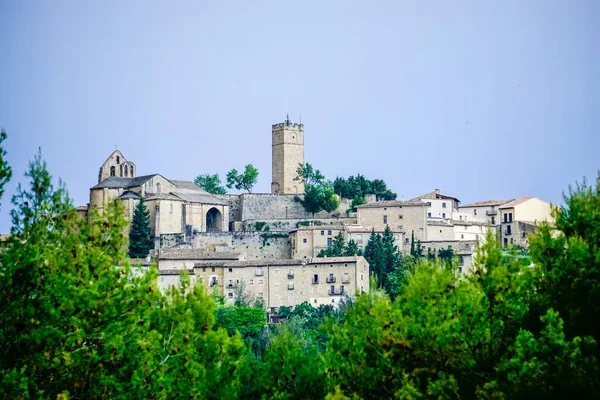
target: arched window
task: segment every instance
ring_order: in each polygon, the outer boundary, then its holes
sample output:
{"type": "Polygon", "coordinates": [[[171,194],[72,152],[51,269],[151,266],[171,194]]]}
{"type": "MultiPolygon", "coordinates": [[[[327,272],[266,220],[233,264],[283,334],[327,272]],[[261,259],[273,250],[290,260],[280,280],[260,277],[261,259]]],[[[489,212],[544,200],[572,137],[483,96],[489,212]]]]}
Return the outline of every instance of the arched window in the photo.
{"type": "Polygon", "coordinates": [[[127,166],[124,166],[124,176],[127,177],[128,177],[128,170],[127,166]]]}
{"type": "Polygon", "coordinates": [[[116,175],[116,173],[115,166],[111,166],[110,169],[110,175],[111,177],[116,175]]]}
{"type": "Polygon", "coordinates": [[[133,166],[130,166],[130,173],[131,177],[134,177],[134,170],[133,166]]]}
{"type": "Polygon", "coordinates": [[[116,156],[116,163],[119,164],[120,164],[120,156],[116,156]]]}
{"type": "Polygon", "coordinates": [[[156,183],[156,193],[161,193],[161,188],[160,183],[156,183]]]}

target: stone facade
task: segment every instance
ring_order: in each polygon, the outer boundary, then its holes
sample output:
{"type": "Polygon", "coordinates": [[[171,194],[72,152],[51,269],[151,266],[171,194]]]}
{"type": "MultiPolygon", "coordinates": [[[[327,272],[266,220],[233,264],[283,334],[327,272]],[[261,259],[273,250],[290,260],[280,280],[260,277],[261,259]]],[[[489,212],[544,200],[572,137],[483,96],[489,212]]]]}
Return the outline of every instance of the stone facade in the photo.
{"type": "MultiPolygon", "coordinates": [[[[211,291],[216,286],[219,293],[225,296],[227,302],[233,302],[237,285],[244,285],[244,291],[252,301],[262,297],[267,309],[275,314],[280,306],[294,306],[305,301],[316,307],[322,304],[338,305],[345,296],[353,296],[357,293],[369,291],[369,265],[363,257],[355,257],[317,258],[305,260],[293,260],[293,259],[265,261],[202,261],[195,263],[193,268],[182,270],[193,277],[192,282],[202,282],[207,291],[211,291]]],[[[179,284],[179,274],[181,270],[160,268],[159,286],[162,291],[179,284]]]]}
{"type": "Polygon", "coordinates": [[[126,160],[125,158],[119,150],[115,150],[107,159],[100,168],[98,178],[98,183],[99,183],[110,177],[128,177],[132,178],[136,176],[136,168],[134,163],[126,160]]]}
{"type": "Polygon", "coordinates": [[[392,231],[399,232],[405,232],[406,236],[410,237],[414,231],[415,240],[427,240],[427,220],[425,212],[426,203],[419,201],[379,201],[381,202],[368,203],[357,207],[357,224],[371,228],[383,229],[388,225],[392,231]]]}
{"type": "Polygon", "coordinates": [[[552,215],[552,210],[553,206],[549,203],[535,197],[522,197],[499,207],[501,222],[500,242],[503,248],[507,248],[516,245],[520,246],[527,249],[529,245],[527,235],[527,233],[533,232],[538,224],[544,221],[550,223],[554,223],[554,219],[552,215]]]}
{"type": "Polygon", "coordinates": [[[263,260],[284,259],[291,258],[291,243],[288,232],[271,232],[243,231],[237,231],[233,232],[208,232],[198,233],[192,236],[191,241],[192,248],[200,249],[207,252],[217,252],[240,253],[248,260],[263,260]]]}
{"type": "Polygon", "coordinates": [[[341,225],[333,225],[329,226],[304,226],[292,231],[290,234],[291,242],[291,258],[304,259],[316,257],[320,250],[323,250],[333,243],[334,238],[340,233],[344,234],[344,227],[341,225]]]}
{"type": "Polygon", "coordinates": [[[304,184],[300,181],[295,180],[299,164],[304,164],[304,125],[291,122],[287,116],[284,122],[272,126],[272,177],[271,192],[275,194],[300,194],[304,193],[304,184]]]}

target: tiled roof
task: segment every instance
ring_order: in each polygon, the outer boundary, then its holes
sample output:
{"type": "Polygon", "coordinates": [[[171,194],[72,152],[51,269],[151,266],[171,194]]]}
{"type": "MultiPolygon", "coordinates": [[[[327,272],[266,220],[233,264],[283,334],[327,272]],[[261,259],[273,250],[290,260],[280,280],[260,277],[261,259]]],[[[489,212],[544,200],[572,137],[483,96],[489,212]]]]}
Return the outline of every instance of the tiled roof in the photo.
{"type": "MultiPolygon", "coordinates": [[[[530,200],[535,198],[537,197],[520,197],[500,207],[498,207],[502,209],[507,208],[511,208],[530,200]]],[[[539,200],[543,202],[545,202],[544,200],[538,199],[539,200]]]]}
{"type": "Polygon", "coordinates": [[[393,201],[383,201],[373,202],[357,206],[357,208],[375,208],[388,207],[411,206],[424,206],[425,203],[418,201],[408,200],[410,201],[397,201],[391,200],[393,201]]]}
{"type": "Polygon", "coordinates": [[[201,193],[208,194],[208,192],[207,192],[195,184],[194,182],[181,180],[170,180],[171,183],[180,188],[188,189],[197,191],[201,193]]]}
{"type": "Polygon", "coordinates": [[[207,252],[200,249],[194,249],[175,248],[171,249],[161,249],[158,256],[159,260],[167,260],[165,259],[174,260],[239,260],[240,256],[240,253],[221,252],[207,252]]]}
{"type": "Polygon", "coordinates": [[[451,199],[455,200],[459,202],[458,198],[451,196],[441,194],[439,190],[437,189],[432,192],[418,196],[410,200],[411,201],[419,200],[436,199],[451,199]]]}
{"type": "Polygon", "coordinates": [[[301,226],[297,228],[290,231],[290,232],[301,231],[326,230],[343,230],[345,226],[341,225],[324,225],[320,226],[301,226]]]}
{"type": "Polygon", "coordinates": [[[132,191],[126,190],[128,191],[124,191],[122,194],[115,198],[115,200],[118,199],[126,199],[131,198],[136,199],[140,199],[141,197],[140,195],[132,191]]]}
{"type": "Polygon", "coordinates": [[[200,193],[196,194],[182,193],[175,192],[174,195],[185,201],[189,203],[198,203],[218,205],[228,205],[227,201],[221,199],[211,194],[207,193],[200,193]]]}
{"type": "Polygon", "coordinates": [[[364,258],[361,256],[357,256],[353,257],[337,257],[325,258],[297,259],[258,260],[238,261],[201,261],[194,264],[194,268],[211,267],[259,267],[282,266],[298,266],[320,264],[347,263],[354,262],[364,258]]]}
{"type": "Polygon", "coordinates": [[[489,200],[476,202],[469,204],[465,205],[461,205],[460,208],[475,207],[481,207],[498,206],[503,205],[510,202],[514,200],[515,199],[510,199],[512,200],[489,200]]]}
{"type": "Polygon", "coordinates": [[[110,177],[99,183],[90,189],[115,188],[129,188],[133,187],[140,186],[146,182],[150,179],[159,174],[153,174],[149,175],[146,175],[133,178],[115,177],[117,176],[110,177]]]}

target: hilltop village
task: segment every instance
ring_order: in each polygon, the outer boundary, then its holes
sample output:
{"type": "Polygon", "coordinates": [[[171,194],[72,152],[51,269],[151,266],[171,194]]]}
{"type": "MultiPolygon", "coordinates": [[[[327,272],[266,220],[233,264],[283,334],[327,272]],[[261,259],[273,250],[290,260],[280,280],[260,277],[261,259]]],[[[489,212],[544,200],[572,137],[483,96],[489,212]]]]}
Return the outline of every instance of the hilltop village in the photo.
{"type": "Polygon", "coordinates": [[[356,206],[356,212],[348,212],[352,199],[341,198],[339,207],[331,212],[308,213],[296,199],[304,193],[304,184],[296,179],[298,166],[304,163],[304,125],[287,119],[272,126],[272,176],[271,193],[251,193],[218,195],[210,194],[191,182],[173,179],[160,174],[138,175],[136,165],[118,150],[114,151],[100,167],[97,184],[91,188],[89,205],[78,208],[78,213],[85,219],[92,208],[101,212],[108,202],[119,201],[123,206],[130,221],[136,206],[142,197],[149,211],[155,250],[141,263],[146,268],[155,260],[160,271],[159,286],[163,288],[178,284],[180,271],[188,272],[193,284],[200,279],[208,290],[216,290],[229,301],[233,301],[235,288],[242,284],[250,299],[263,298],[266,309],[275,314],[280,306],[293,306],[306,301],[315,306],[323,304],[338,304],[345,295],[369,290],[369,265],[362,256],[342,257],[317,257],[341,232],[346,242],[354,239],[359,249],[364,249],[372,231],[382,232],[389,226],[400,252],[408,255],[415,240],[427,251],[452,249],[461,273],[468,273],[478,244],[484,240],[489,229],[494,230],[504,248],[515,246],[528,247],[527,233],[532,232],[541,221],[552,221],[550,204],[535,197],[499,200],[485,200],[463,206],[457,197],[442,193],[436,189],[408,200],[378,201],[375,196],[365,196],[366,204],[356,206]]]}

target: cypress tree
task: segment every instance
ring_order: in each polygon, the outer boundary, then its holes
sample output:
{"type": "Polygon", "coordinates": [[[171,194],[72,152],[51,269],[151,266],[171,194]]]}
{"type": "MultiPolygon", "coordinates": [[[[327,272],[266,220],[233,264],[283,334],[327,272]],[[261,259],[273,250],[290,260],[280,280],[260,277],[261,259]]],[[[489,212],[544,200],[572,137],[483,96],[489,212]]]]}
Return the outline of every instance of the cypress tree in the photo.
{"type": "Polygon", "coordinates": [[[410,253],[414,258],[415,254],[415,248],[414,233],[414,229],[412,232],[411,241],[410,253]]]}
{"type": "Polygon", "coordinates": [[[144,203],[144,199],[142,198],[134,210],[129,237],[130,242],[129,247],[129,256],[133,258],[146,257],[150,251],[154,246],[153,240],[151,236],[150,214],[144,203]]]}

